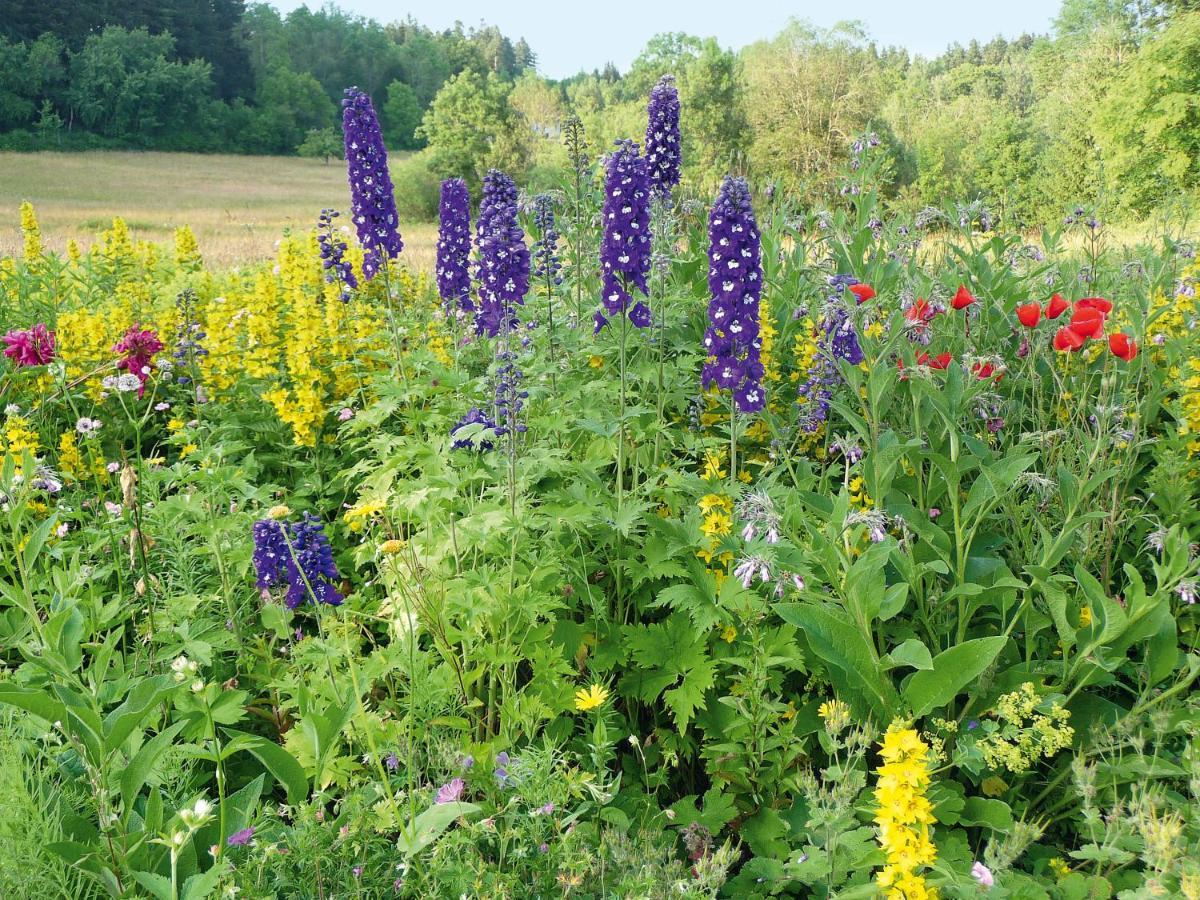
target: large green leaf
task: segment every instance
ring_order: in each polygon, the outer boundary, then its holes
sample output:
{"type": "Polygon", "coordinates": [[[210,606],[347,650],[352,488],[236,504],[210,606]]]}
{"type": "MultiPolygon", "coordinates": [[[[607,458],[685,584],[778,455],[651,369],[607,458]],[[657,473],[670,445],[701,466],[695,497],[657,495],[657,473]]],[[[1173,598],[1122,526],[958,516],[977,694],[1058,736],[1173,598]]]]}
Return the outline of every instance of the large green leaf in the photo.
{"type": "Polygon", "coordinates": [[[911,709],[914,716],[922,716],[951,702],[957,694],[992,664],[1003,648],[1008,639],[1003,636],[994,636],[966,641],[935,656],[931,669],[916,672],[909,680],[904,690],[904,701],[911,709]]]}
{"type": "Polygon", "coordinates": [[[479,812],[482,808],[475,804],[462,802],[450,802],[435,805],[421,813],[403,828],[397,842],[397,849],[407,857],[412,857],[431,845],[456,819],[479,812]]]}
{"type": "Polygon", "coordinates": [[[239,742],[239,747],[254,755],[286,789],[288,802],[294,804],[302,802],[307,797],[309,786],[303,767],[286,749],[262,736],[252,735],[225,728],[226,733],[235,736],[239,742]]]}

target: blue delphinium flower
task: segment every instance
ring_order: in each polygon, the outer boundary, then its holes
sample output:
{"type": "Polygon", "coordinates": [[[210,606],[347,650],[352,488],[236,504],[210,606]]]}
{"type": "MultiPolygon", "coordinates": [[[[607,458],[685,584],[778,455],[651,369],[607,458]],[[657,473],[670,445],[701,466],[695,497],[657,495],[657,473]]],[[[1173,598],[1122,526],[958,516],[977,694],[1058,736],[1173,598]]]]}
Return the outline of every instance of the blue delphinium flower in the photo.
{"type": "Polygon", "coordinates": [[[388,168],[388,162],[377,116],[369,96],[355,87],[346,90],[343,102],[343,132],[352,202],[351,206],[352,218],[364,252],[363,271],[368,280],[372,279],[385,260],[395,258],[404,247],[399,231],[394,191],[388,168]]]}
{"type": "Polygon", "coordinates": [[[437,244],[436,273],[439,294],[448,314],[455,310],[471,311],[475,308],[470,295],[469,257],[471,243],[470,226],[469,195],[466,183],[461,179],[454,178],[442,181],[439,209],[439,236],[437,244]]]}
{"type": "Polygon", "coordinates": [[[636,289],[644,297],[648,295],[647,279],[650,266],[652,245],[649,220],[650,180],[648,165],[634,141],[625,140],[616,142],[616,148],[606,161],[605,196],[602,218],[604,232],[600,252],[602,271],[602,295],[603,311],[596,311],[594,331],[599,332],[608,322],[605,312],[611,317],[626,313],[633,324],[640,328],[648,327],[652,322],[650,308],[641,300],[634,300],[632,293],[636,289]]]}
{"type": "Polygon", "coordinates": [[[559,237],[556,227],[554,208],[554,199],[548,194],[540,194],[533,198],[534,223],[540,237],[532,246],[534,266],[534,277],[548,280],[555,285],[561,284],[561,264],[558,257],[557,248],[559,237]]]}
{"type": "Polygon", "coordinates": [[[176,367],[180,373],[177,377],[178,384],[189,384],[197,364],[208,355],[208,351],[202,344],[207,336],[200,322],[196,306],[198,296],[192,288],[186,288],[177,296],[176,303],[179,315],[176,330],[175,349],[172,355],[176,367]]]}
{"type": "Polygon", "coordinates": [[[350,290],[357,288],[358,284],[351,262],[345,256],[347,245],[335,228],[334,221],[341,214],[335,209],[323,209],[318,218],[317,236],[319,251],[327,283],[340,285],[340,299],[344,302],[350,299],[350,290]]]}
{"type": "Polygon", "coordinates": [[[680,180],[681,153],[680,148],[680,103],[673,76],[663,75],[651,92],[647,109],[648,117],[645,145],[645,151],[653,190],[659,195],[667,196],[680,180]]]}
{"type": "Polygon", "coordinates": [[[518,323],[516,306],[522,304],[529,287],[530,264],[529,253],[524,241],[524,233],[517,221],[518,210],[517,189],[511,178],[500,171],[492,170],[484,177],[483,194],[477,224],[477,247],[476,278],[480,300],[476,318],[476,332],[493,338],[503,329],[513,329],[518,323]]]}
{"type": "Polygon", "coordinates": [[[290,557],[283,525],[274,519],[266,519],[255,522],[252,529],[254,546],[253,560],[257,575],[256,585],[260,590],[267,591],[286,582],[290,557]]]}
{"type": "Polygon", "coordinates": [[[467,449],[483,452],[492,450],[494,445],[492,440],[484,437],[482,430],[474,435],[458,437],[458,433],[467,426],[478,425],[495,433],[497,428],[496,423],[487,416],[482,409],[475,407],[468,411],[454,426],[450,431],[450,435],[453,440],[452,449],[467,449]]]}
{"type": "Polygon", "coordinates": [[[521,388],[523,374],[516,364],[516,355],[510,351],[497,354],[498,364],[495,375],[495,387],[494,402],[496,413],[495,429],[497,436],[502,437],[511,433],[524,433],[526,429],[520,418],[524,403],[529,394],[521,388]]]}
{"type": "Polygon", "coordinates": [[[759,313],[762,279],[760,238],[751,202],[749,188],[744,178],[725,177],[709,217],[709,283],[711,298],[709,305],[709,325],[703,340],[708,359],[702,370],[702,386],[731,390],[738,410],[746,414],[763,409],[765,397],[761,382],[763,375],[759,313]]]}
{"type": "Polygon", "coordinates": [[[286,585],[285,604],[291,610],[308,601],[336,606],[344,601],[335,584],[340,578],[322,522],[310,513],[305,513],[301,520],[287,526],[274,518],[257,521],[253,527],[254,547],[253,558],[257,574],[257,585],[263,592],[286,585]]]}

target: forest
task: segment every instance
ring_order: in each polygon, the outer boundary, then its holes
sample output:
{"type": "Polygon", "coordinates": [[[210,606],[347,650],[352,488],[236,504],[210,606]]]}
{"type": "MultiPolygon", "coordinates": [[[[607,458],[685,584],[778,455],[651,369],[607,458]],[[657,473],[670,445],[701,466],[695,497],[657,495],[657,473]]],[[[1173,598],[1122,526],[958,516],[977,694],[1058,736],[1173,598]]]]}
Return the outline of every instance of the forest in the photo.
{"type": "Polygon", "coordinates": [[[539,76],[535,49],[485,24],[436,32],[411,19],[386,25],[328,6],[282,14],[269,4],[230,0],[112,3],[101,0],[61,5],[9,0],[10,13],[0,21],[0,150],[133,148],[266,154],[339,155],[338,106],[343,89],[354,84],[375,98],[385,138],[393,151],[420,151],[397,165],[402,211],[432,221],[441,178],[462,175],[475,190],[490,167],[504,169],[534,191],[550,187],[566,159],[561,123],[575,113],[601,150],[632,129],[649,89],[662,73],[674,74],[685,111],[683,190],[702,195],[730,171],[766,180],[813,203],[828,194],[857,134],[876,132],[886,152],[885,200],[906,215],[951,200],[977,203],[1006,225],[1025,228],[1055,222],[1077,205],[1093,206],[1111,220],[1143,221],[1154,214],[1173,217],[1195,195],[1200,156],[1200,6],[1194,1],[1065,0],[1049,34],[953,45],[931,60],[876,43],[860,22],[824,29],[796,20],[779,33],[734,52],[717,39],[679,32],[654,36],[625,73],[612,65],[557,81],[539,76]]]}

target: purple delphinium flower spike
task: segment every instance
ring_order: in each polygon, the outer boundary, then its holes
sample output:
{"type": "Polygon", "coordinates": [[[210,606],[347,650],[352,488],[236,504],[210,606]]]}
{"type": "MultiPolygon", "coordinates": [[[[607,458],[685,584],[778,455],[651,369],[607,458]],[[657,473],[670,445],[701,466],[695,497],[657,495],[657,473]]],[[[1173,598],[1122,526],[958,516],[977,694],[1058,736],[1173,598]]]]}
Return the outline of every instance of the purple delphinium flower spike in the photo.
{"type": "Polygon", "coordinates": [[[561,265],[557,251],[559,236],[556,227],[554,209],[554,199],[548,194],[539,194],[533,200],[534,223],[540,237],[533,245],[534,277],[543,280],[548,279],[554,285],[561,284],[561,265]]]}
{"type": "Polygon", "coordinates": [[[760,239],[746,181],[742,178],[726,177],[709,216],[709,285],[712,298],[709,304],[709,325],[703,340],[708,359],[702,370],[702,386],[732,390],[738,411],[752,413],[763,409],[765,397],[761,382],[764,370],[761,360],[759,313],[762,278],[760,239]]]}
{"type": "Polygon", "coordinates": [[[529,286],[530,264],[529,252],[524,242],[524,233],[517,222],[518,208],[516,187],[510,176],[492,169],[484,178],[482,199],[477,224],[477,250],[476,275],[480,300],[476,318],[476,332],[493,338],[504,328],[513,329],[518,323],[515,307],[523,303],[529,286]]]}
{"type": "Polygon", "coordinates": [[[368,280],[372,279],[385,260],[395,258],[404,247],[399,231],[394,191],[388,168],[388,162],[377,116],[369,95],[355,87],[346,89],[343,104],[343,128],[346,158],[352,199],[351,208],[352,218],[364,252],[363,271],[368,280]]]}
{"type": "Polygon", "coordinates": [[[257,575],[257,586],[265,593],[276,587],[287,586],[284,601],[288,608],[295,609],[308,600],[335,606],[344,601],[336,586],[340,577],[321,521],[310,513],[305,513],[301,520],[285,528],[284,523],[271,519],[260,520],[253,525],[254,549],[253,558],[257,575]]]}
{"type": "Polygon", "coordinates": [[[293,610],[308,599],[334,606],[340,605],[344,599],[334,584],[340,579],[328,540],[323,530],[323,523],[313,514],[305,513],[300,521],[291,525],[292,552],[294,559],[289,576],[289,587],[285,600],[286,605],[293,610]]]}
{"type": "Polygon", "coordinates": [[[680,180],[681,155],[680,150],[680,103],[673,76],[664,74],[651,91],[647,111],[648,115],[645,148],[652,188],[660,196],[668,196],[680,180]]]}
{"type": "Polygon", "coordinates": [[[854,276],[839,274],[828,278],[832,293],[826,298],[816,336],[817,349],[805,379],[797,390],[800,412],[799,422],[801,429],[807,433],[815,433],[826,420],[833,390],[842,380],[838,365],[840,359],[854,366],[860,364],[864,359],[853,320],[848,311],[845,294],[848,287],[859,282],[854,276]]]}
{"type": "Polygon", "coordinates": [[[439,210],[439,236],[437,244],[436,271],[438,290],[448,315],[455,310],[471,311],[475,308],[470,295],[469,259],[471,242],[470,227],[469,194],[466,183],[461,179],[454,178],[442,181],[439,210]]]}
{"type": "Polygon", "coordinates": [[[636,143],[623,139],[606,161],[605,196],[602,217],[604,231],[600,252],[602,268],[602,299],[604,310],[595,315],[595,332],[607,325],[606,311],[609,317],[627,313],[631,322],[640,329],[651,325],[651,312],[645,302],[633,299],[632,292],[635,288],[644,296],[648,295],[647,280],[651,261],[650,204],[650,177],[647,162],[639,153],[636,143]]]}
{"type": "Polygon", "coordinates": [[[344,302],[350,299],[350,290],[358,288],[358,282],[351,263],[345,256],[347,245],[335,227],[334,221],[340,214],[336,209],[322,209],[318,219],[317,232],[318,245],[327,284],[340,284],[340,299],[344,302]]]}

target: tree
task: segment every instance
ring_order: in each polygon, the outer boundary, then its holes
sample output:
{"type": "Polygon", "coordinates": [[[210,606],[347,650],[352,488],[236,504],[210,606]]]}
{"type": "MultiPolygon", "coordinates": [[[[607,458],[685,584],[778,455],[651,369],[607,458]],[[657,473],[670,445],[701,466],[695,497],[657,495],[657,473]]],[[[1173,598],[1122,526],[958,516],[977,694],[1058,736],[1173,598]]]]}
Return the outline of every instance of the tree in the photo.
{"type": "Polygon", "coordinates": [[[291,153],[301,144],[310,129],[328,128],[337,119],[334,105],[314,76],[308,73],[298,73],[285,68],[277,68],[266,77],[258,91],[256,132],[257,144],[262,152],[277,153],[291,153]]]}
{"type": "Polygon", "coordinates": [[[343,137],[337,128],[315,129],[309,130],[304,140],[297,148],[298,155],[307,158],[321,158],[327,166],[332,158],[342,159],[344,151],[343,137]]]}
{"type": "Polygon", "coordinates": [[[415,133],[421,122],[422,110],[414,90],[407,84],[396,79],[387,86],[386,97],[381,113],[381,123],[387,143],[392,147],[405,150],[416,149],[419,145],[415,133]]]}
{"type": "Polygon", "coordinates": [[[745,107],[739,61],[733,53],[722,50],[714,39],[708,38],[701,43],[698,54],[684,67],[680,81],[681,113],[684,165],[703,182],[713,183],[737,167],[737,161],[749,144],[749,128],[745,107]]]}
{"type": "Polygon", "coordinates": [[[1163,195],[1193,190],[1200,176],[1200,12],[1175,16],[1154,39],[1146,42],[1123,69],[1099,109],[1095,131],[1106,163],[1108,183],[1124,208],[1145,214],[1163,195]]]}
{"type": "Polygon", "coordinates": [[[488,169],[498,168],[519,179],[523,173],[527,159],[522,121],[509,102],[510,86],[493,73],[484,76],[472,71],[464,71],[448,81],[435,98],[418,132],[428,143],[431,169],[441,177],[463,177],[476,194],[488,169]]]}

